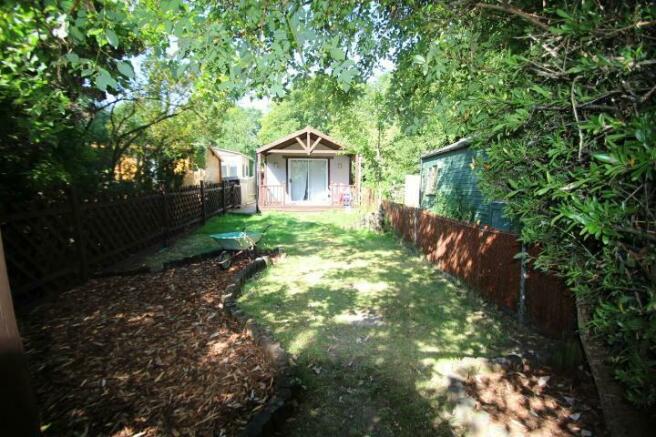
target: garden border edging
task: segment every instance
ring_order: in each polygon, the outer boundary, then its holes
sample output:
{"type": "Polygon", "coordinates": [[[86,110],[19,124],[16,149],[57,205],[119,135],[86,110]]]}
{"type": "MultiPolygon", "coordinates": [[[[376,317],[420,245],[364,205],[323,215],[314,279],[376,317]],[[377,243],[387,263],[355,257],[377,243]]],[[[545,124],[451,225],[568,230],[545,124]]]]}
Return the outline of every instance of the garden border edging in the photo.
{"type": "MultiPolygon", "coordinates": [[[[249,263],[246,267],[236,274],[233,282],[226,287],[223,299],[224,311],[239,322],[243,326],[262,348],[274,364],[277,371],[277,378],[273,395],[262,410],[252,417],[240,435],[251,437],[266,435],[270,435],[280,427],[292,411],[291,401],[296,393],[298,386],[292,377],[292,369],[288,355],[279,342],[275,341],[269,331],[259,326],[254,320],[250,318],[237,307],[237,301],[247,280],[264,270],[272,263],[272,259],[266,255],[257,258],[249,263]]],[[[280,254],[280,248],[273,253],[280,254]]]]}

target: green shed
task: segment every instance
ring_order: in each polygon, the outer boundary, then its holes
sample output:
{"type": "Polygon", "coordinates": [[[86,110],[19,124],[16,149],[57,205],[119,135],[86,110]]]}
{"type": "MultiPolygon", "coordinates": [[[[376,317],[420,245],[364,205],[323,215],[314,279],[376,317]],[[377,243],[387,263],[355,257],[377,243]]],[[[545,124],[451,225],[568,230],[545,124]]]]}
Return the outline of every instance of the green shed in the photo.
{"type": "Polygon", "coordinates": [[[488,225],[498,229],[509,231],[513,230],[513,223],[503,215],[503,203],[486,200],[478,187],[477,176],[473,168],[473,164],[478,152],[470,148],[471,141],[469,137],[447,146],[421,155],[421,192],[420,201],[422,208],[432,210],[438,214],[456,219],[488,225]]]}

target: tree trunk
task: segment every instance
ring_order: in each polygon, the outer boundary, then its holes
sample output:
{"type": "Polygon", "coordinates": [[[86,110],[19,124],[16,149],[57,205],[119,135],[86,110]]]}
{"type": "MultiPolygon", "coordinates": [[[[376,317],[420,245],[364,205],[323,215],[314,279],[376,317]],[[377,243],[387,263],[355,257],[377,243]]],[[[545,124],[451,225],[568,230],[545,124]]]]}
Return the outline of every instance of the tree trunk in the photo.
{"type": "Polygon", "coordinates": [[[576,303],[579,334],[596,386],[607,429],[612,436],[633,436],[638,437],[652,434],[648,430],[656,425],[653,418],[645,411],[641,412],[630,404],[624,397],[624,389],[614,378],[605,361],[610,355],[605,345],[591,334],[588,328],[594,305],[577,296],[576,303]]]}

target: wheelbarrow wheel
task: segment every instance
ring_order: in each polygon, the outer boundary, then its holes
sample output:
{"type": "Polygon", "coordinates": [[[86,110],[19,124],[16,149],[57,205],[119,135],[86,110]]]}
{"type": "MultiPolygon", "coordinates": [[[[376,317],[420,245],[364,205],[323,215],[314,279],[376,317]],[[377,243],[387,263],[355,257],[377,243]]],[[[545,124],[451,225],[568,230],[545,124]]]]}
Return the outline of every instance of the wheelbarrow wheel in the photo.
{"type": "Polygon", "coordinates": [[[225,251],[221,252],[218,258],[219,263],[220,267],[224,270],[226,270],[230,267],[232,262],[232,258],[229,252],[225,251]]]}

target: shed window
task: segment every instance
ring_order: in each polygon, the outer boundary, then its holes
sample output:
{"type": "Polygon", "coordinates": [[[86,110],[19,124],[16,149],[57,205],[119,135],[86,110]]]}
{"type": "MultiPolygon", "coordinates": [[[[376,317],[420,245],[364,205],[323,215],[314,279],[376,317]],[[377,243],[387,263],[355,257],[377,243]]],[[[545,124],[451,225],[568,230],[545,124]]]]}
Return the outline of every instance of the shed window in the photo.
{"type": "Polygon", "coordinates": [[[428,168],[425,180],[424,191],[427,194],[434,194],[436,190],[438,170],[437,164],[428,168]]]}
{"type": "Polygon", "coordinates": [[[238,166],[236,165],[227,165],[223,162],[221,166],[222,176],[224,178],[233,177],[237,177],[238,175],[238,166]]]}

